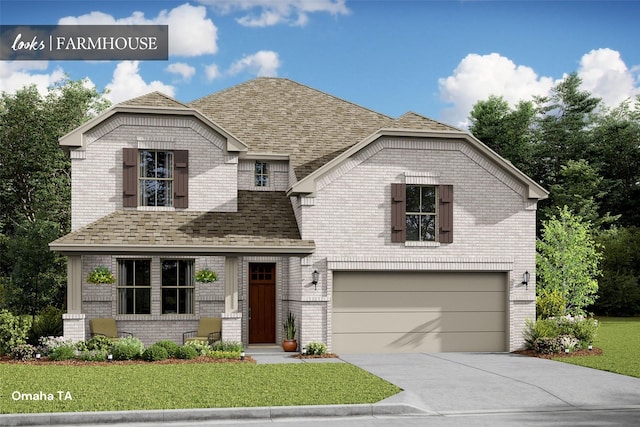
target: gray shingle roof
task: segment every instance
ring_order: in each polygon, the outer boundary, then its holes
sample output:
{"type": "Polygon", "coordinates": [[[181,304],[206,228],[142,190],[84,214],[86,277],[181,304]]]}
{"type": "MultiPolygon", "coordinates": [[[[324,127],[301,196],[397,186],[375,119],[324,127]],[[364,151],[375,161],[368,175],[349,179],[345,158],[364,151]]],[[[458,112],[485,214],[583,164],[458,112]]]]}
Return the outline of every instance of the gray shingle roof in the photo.
{"type": "Polygon", "coordinates": [[[238,191],[238,212],[145,211],[125,210],[116,211],[78,230],[60,238],[51,244],[53,248],[62,250],[65,245],[124,247],[130,245],[165,246],[239,247],[250,246],[258,249],[262,247],[314,247],[314,242],[301,239],[290,201],[283,192],[270,192],[238,191]]]}
{"type": "Polygon", "coordinates": [[[347,149],[381,128],[394,127],[409,127],[424,130],[458,130],[412,113],[401,117],[399,122],[392,118],[293,81],[280,78],[258,78],[193,101],[188,105],[198,110],[248,145],[251,152],[288,154],[298,180],[303,178],[347,149]]]}
{"type": "Polygon", "coordinates": [[[161,107],[184,108],[188,108],[188,106],[158,91],[153,91],[155,92],[148,93],[135,98],[130,99],[122,102],[117,105],[125,106],[142,106],[161,107]]]}

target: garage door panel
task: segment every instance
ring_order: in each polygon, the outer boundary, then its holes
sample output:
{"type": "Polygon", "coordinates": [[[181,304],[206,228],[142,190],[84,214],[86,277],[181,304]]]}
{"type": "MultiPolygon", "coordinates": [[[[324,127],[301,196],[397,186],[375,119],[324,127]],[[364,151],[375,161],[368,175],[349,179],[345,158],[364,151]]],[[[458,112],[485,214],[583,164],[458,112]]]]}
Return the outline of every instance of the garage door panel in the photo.
{"type": "Polygon", "coordinates": [[[411,312],[363,313],[343,312],[334,314],[334,334],[341,333],[348,333],[355,330],[362,333],[399,333],[404,331],[426,333],[441,332],[445,331],[452,332],[505,332],[505,325],[504,312],[449,312],[445,313],[435,312],[411,312]]]}
{"type": "Polygon", "coordinates": [[[334,295],[334,311],[338,312],[344,309],[360,309],[364,308],[375,310],[385,308],[414,309],[424,308],[428,311],[495,311],[504,309],[504,292],[411,292],[342,292],[336,291],[334,295]]]}
{"type": "Polygon", "coordinates": [[[337,353],[476,351],[504,351],[506,347],[506,306],[506,273],[484,272],[463,273],[457,272],[362,272],[334,272],[333,283],[332,350],[337,353]]]}
{"type": "Polygon", "coordinates": [[[377,272],[370,274],[359,272],[340,272],[334,279],[334,287],[343,291],[387,292],[391,290],[399,292],[424,291],[450,291],[459,292],[474,291],[480,289],[484,291],[504,291],[504,273],[481,273],[431,272],[427,273],[421,272],[377,272]]]}
{"type": "Polygon", "coordinates": [[[334,334],[333,346],[337,349],[336,353],[341,354],[374,353],[401,353],[424,352],[471,352],[496,351],[496,348],[504,348],[504,332],[486,332],[476,333],[414,333],[338,334],[334,334]]]}

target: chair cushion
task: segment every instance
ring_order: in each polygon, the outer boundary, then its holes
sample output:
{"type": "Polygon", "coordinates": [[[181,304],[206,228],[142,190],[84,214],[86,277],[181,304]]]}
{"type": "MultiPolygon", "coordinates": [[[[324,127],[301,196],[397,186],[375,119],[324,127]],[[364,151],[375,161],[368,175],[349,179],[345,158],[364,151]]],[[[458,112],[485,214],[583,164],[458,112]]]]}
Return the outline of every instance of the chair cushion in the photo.
{"type": "Polygon", "coordinates": [[[96,318],[90,320],[90,324],[91,334],[97,334],[104,335],[111,338],[118,338],[118,332],[116,323],[115,319],[111,318],[96,318]]]}
{"type": "Polygon", "coordinates": [[[205,337],[204,339],[206,340],[209,334],[213,332],[220,332],[221,328],[222,318],[214,318],[204,317],[199,320],[199,324],[197,332],[197,337],[205,337]]]}

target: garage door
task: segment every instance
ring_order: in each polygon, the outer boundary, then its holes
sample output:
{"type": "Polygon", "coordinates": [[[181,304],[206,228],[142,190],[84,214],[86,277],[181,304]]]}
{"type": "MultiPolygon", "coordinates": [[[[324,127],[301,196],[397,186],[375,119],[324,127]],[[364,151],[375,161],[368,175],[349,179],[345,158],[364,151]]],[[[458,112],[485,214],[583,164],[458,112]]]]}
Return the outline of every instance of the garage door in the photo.
{"type": "Polygon", "coordinates": [[[356,272],[334,272],[333,297],[332,338],[333,351],[338,354],[359,353],[506,351],[506,273],[498,273],[356,272]]]}

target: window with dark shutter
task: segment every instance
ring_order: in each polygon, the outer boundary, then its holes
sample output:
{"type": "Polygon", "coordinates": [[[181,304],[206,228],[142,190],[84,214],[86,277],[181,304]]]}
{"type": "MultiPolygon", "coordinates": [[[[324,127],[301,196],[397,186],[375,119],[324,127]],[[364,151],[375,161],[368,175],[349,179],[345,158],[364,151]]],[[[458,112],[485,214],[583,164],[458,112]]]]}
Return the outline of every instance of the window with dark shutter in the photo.
{"type": "Polygon", "coordinates": [[[174,204],[174,208],[188,208],[188,164],[189,154],[187,150],[177,150],[173,152],[175,164],[174,177],[174,187],[175,191],[174,204]]]}
{"type": "Polygon", "coordinates": [[[406,238],[406,187],[404,183],[399,184],[391,184],[391,228],[391,242],[397,243],[400,242],[405,242],[406,238]]]}
{"type": "Polygon", "coordinates": [[[123,148],[123,207],[137,207],[138,200],[137,196],[138,180],[138,150],[134,148],[123,148]]]}
{"type": "Polygon", "coordinates": [[[439,243],[453,243],[453,185],[440,185],[438,190],[440,195],[439,206],[439,243]]]}

